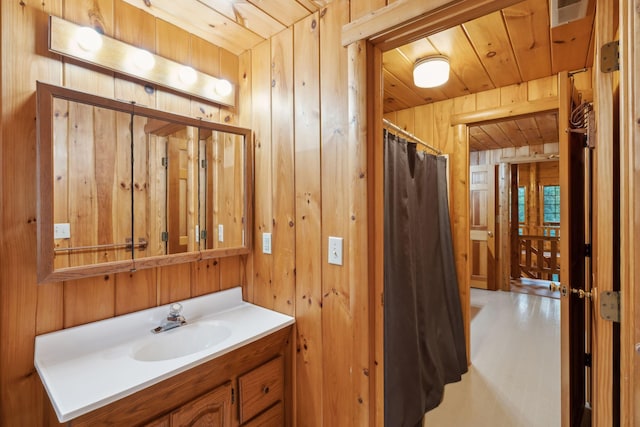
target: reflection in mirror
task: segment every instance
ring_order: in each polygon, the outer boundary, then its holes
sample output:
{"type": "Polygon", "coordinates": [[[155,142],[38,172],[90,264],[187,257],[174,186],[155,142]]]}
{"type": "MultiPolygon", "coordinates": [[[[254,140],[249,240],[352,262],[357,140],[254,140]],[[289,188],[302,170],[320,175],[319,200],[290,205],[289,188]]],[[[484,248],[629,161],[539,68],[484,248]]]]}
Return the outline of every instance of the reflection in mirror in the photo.
{"type": "Polygon", "coordinates": [[[200,172],[200,225],[204,228],[201,233],[200,245],[201,249],[241,248],[245,243],[246,204],[245,179],[246,157],[246,144],[245,135],[200,128],[200,134],[199,151],[203,166],[200,172]]]}
{"type": "MultiPolygon", "coordinates": [[[[131,259],[132,222],[131,217],[132,200],[131,187],[131,154],[130,113],[123,112],[54,97],[53,104],[53,177],[54,269],[131,259]]],[[[140,246],[147,246],[143,240],[140,246]]]]}
{"type": "MultiPolygon", "coordinates": [[[[135,115],[135,122],[140,121],[144,130],[146,141],[145,147],[148,154],[147,172],[149,197],[146,198],[148,205],[147,225],[142,229],[148,231],[149,250],[144,256],[185,253],[198,250],[196,239],[196,216],[198,200],[196,170],[198,159],[195,151],[195,140],[197,136],[197,128],[154,118],[145,118],[135,115]]],[[[136,253],[136,258],[141,257],[136,253]]]]}

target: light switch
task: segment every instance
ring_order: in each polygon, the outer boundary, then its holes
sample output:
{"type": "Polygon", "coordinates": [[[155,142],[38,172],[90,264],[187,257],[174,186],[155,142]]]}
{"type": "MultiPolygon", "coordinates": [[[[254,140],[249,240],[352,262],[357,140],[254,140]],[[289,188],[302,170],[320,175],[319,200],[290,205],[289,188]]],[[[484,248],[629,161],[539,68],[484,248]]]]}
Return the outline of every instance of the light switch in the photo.
{"type": "Polygon", "coordinates": [[[263,233],[262,235],[263,253],[266,254],[270,254],[272,253],[271,240],[271,233],[263,233]]]}
{"type": "Polygon", "coordinates": [[[224,228],[223,224],[219,224],[218,227],[218,240],[219,242],[223,242],[224,240],[224,228]]]}
{"type": "Polygon", "coordinates": [[[333,237],[329,236],[328,255],[328,263],[338,265],[343,265],[343,238],[339,237],[333,237]]]}
{"type": "Polygon", "coordinates": [[[58,223],[54,224],[54,239],[61,239],[70,238],[70,223],[58,223]]]}

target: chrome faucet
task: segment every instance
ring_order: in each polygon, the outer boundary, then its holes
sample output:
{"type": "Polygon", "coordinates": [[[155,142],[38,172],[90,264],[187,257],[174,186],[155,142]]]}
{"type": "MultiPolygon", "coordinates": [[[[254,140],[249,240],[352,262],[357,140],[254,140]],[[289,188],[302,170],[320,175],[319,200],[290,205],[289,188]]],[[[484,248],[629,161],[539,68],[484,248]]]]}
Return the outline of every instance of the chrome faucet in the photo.
{"type": "Polygon", "coordinates": [[[182,309],[182,305],[178,303],[173,303],[170,307],[169,315],[163,321],[161,325],[151,330],[154,333],[159,333],[185,325],[187,322],[185,318],[181,315],[182,309]]]}

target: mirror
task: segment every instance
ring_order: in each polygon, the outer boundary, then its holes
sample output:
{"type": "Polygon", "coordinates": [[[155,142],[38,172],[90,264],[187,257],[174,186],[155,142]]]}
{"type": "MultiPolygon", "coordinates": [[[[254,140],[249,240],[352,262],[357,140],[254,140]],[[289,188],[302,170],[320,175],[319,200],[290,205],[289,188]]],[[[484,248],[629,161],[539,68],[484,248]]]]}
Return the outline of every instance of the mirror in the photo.
{"type": "Polygon", "coordinates": [[[249,130],[232,126],[207,122],[91,95],[38,82],[38,282],[57,281],[210,258],[248,253],[250,244],[252,165],[249,130]]]}

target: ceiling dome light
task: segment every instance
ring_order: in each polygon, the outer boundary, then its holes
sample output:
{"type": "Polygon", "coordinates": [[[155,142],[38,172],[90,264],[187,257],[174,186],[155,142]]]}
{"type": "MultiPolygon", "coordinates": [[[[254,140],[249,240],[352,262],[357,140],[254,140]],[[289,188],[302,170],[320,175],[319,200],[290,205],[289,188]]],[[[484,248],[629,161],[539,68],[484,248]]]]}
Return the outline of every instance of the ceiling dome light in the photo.
{"type": "Polygon", "coordinates": [[[416,61],[413,72],[414,83],[417,87],[424,88],[430,88],[439,86],[448,81],[450,67],[448,58],[444,56],[432,56],[416,61]]]}
{"type": "Polygon", "coordinates": [[[223,97],[227,96],[231,93],[233,88],[230,82],[224,79],[221,79],[216,82],[215,89],[215,91],[218,95],[223,97]]]}
{"type": "Polygon", "coordinates": [[[102,37],[95,29],[88,27],[81,27],[76,31],[75,35],[75,39],[78,45],[84,50],[88,52],[92,52],[96,51],[102,47],[102,37]]]}
{"type": "Polygon", "coordinates": [[[155,59],[151,53],[145,50],[141,49],[137,49],[133,55],[133,61],[136,67],[140,70],[145,71],[149,71],[154,67],[155,63],[155,59]]]}
{"type": "Polygon", "coordinates": [[[179,74],[180,80],[184,83],[188,85],[190,85],[196,82],[197,80],[197,75],[196,71],[192,68],[188,66],[182,66],[180,69],[179,74]]]}

